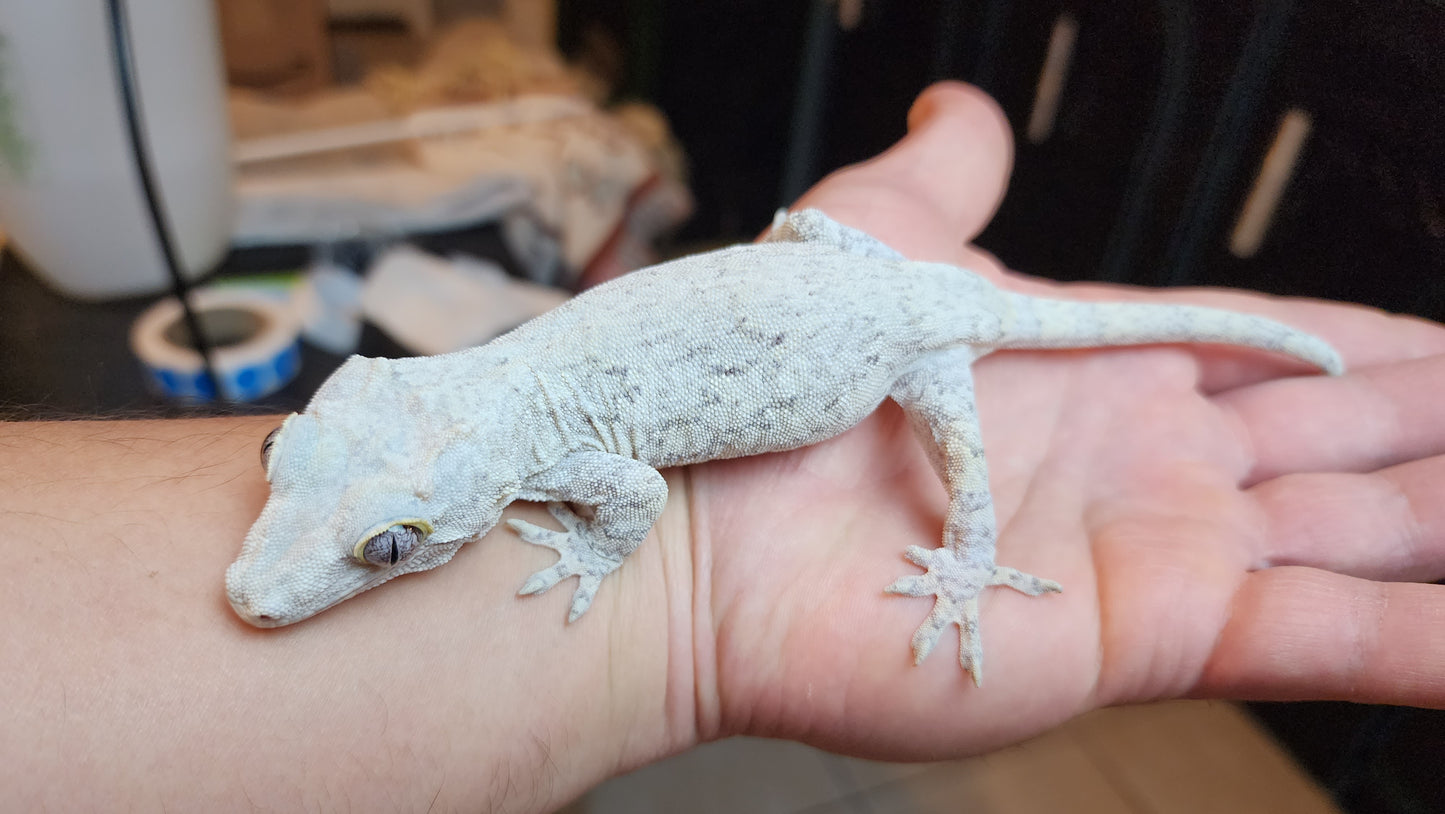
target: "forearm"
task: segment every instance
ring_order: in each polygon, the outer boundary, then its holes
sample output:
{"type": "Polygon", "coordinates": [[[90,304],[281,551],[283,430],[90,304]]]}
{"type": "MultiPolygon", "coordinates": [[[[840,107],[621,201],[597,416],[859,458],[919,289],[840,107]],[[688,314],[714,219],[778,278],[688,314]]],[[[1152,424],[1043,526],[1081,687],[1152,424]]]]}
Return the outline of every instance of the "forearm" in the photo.
{"type": "MultiPolygon", "coordinates": [[[[595,610],[575,625],[564,625],[568,592],[518,600],[516,587],[552,555],[498,530],[468,546],[446,567],[399,580],[294,627],[262,632],[236,619],[222,593],[222,574],[266,496],[257,449],[275,418],[202,421],[0,424],[0,514],[7,530],[7,568],[0,572],[0,683],[7,688],[0,726],[0,783],[23,808],[117,807],[118,802],[209,809],[228,802],[291,810],[345,801],[356,808],[549,810],[606,776],[686,745],[694,737],[690,658],[669,658],[669,651],[689,652],[690,561],[683,513],[673,504],[621,579],[603,589],[595,610]]],[[[522,515],[545,523],[536,507],[522,507],[522,515]]]]}

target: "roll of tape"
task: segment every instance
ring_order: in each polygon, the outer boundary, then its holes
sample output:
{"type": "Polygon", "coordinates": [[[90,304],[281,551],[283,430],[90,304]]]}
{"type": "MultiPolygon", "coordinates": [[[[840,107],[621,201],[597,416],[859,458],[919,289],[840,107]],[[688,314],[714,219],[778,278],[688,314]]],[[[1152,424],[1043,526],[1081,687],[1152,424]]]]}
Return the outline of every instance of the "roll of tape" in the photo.
{"type": "MultiPolygon", "coordinates": [[[[206,288],[193,291],[191,301],[211,346],[212,363],[225,400],[248,401],[264,397],[290,382],[299,370],[298,326],[289,308],[259,293],[237,288],[206,288]]],[[[131,328],[130,347],[143,364],[149,385],[163,396],[194,401],[213,401],[216,395],[199,353],[194,349],[179,301],[172,297],[161,300],[141,314],[131,328]]]]}

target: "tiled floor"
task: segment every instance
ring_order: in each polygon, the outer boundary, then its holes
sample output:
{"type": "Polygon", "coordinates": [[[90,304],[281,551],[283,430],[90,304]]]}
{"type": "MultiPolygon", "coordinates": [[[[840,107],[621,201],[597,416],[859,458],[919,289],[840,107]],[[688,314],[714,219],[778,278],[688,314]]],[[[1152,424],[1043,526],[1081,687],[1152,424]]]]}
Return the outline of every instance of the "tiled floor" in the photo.
{"type": "Polygon", "coordinates": [[[1173,702],[1095,712],[1023,745],[975,758],[945,763],[901,765],[842,758],[793,743],[741,738],[715,743],[605,783],[563,811],[567,814],[647,814],[654,812],[792,814],[931,814],[935,813],[1006,814],[1077,812],[1084,814],[1184,814],[1269,812],[1273,814],[1337,814],[1336,806],[1248,716],[1232,704],[1212,702],[1173,702]]]}

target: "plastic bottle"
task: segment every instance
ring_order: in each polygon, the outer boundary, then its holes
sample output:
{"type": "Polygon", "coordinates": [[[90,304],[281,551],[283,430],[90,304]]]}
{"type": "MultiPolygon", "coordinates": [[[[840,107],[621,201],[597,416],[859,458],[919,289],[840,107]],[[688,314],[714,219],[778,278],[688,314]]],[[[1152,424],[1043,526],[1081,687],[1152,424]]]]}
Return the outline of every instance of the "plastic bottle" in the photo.
{"type": "MultiPolygon", "coordinates": [[[[170,287],[170,278],[147,204],[123,105],[108,2],[101,0],[0,0],[0,223],[33,270],[60,292],[87,300],[157,293],[170,287]]],[[[192,0],[120,0],[126,12],[143,137],[170,237],[185,273],[192,278],[209,269],[226,250],[231,229],[232,183],[224,78],[213,2],[192,0]]]]}

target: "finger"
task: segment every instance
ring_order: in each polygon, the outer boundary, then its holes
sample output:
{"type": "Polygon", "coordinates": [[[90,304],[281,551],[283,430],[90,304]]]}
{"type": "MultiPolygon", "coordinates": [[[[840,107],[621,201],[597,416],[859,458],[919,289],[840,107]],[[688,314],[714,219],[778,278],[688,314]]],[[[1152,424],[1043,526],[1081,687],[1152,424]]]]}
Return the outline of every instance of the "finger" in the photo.
{"type": "Polygon", "coordinates": [[[1230,391],[1217,396],[1214,401],[1232,417],[1255,461],[1245,483],[1255,483],[1291,472],[1368,472],[1395,464],[1445,453],[1445,422],[1438,419],[1438,405],[1445,401],[1445,354],[1362,370],[1341,377],[1284,379],[1230,391]]]}
{"type": "Polygon", "coordinates": [[[1374,582],[1309,568],[1283,567],[1250,573],[1234,596],[1231,613],[1194,690],[1195,695],[1272,700],[1331,699],[1445,708],[1445,590],[1445,586],[1374,582]]]}
{"type": "Polygon", "coordinates": [[[1445,457],[1436,457],[1367,474],[1310,474],[1287,476],[1260,484],[1251,491],[1267,518],[1267,532],[1254,565],[1258,568],[1285,565],[1310,566],[1366,579],[1433,581],[1445,574],[1445,502],[1438,497],[1445,492],[1445,457]]]}
{"type": "Polygon", "coordinates": [[[863,230],[913,259],[941,261],[970,266],[989,264],[986,255],[965,249],[965,244],[984,228],[1002,199],[1012,162],[1012,133],[999,107],[984,92],[962,83],[943,82],[926,89],[910,109],[907,135],[879,157],[832,173],[801,198],[795,206],[822,208],[838,221],[863,230]]]}

